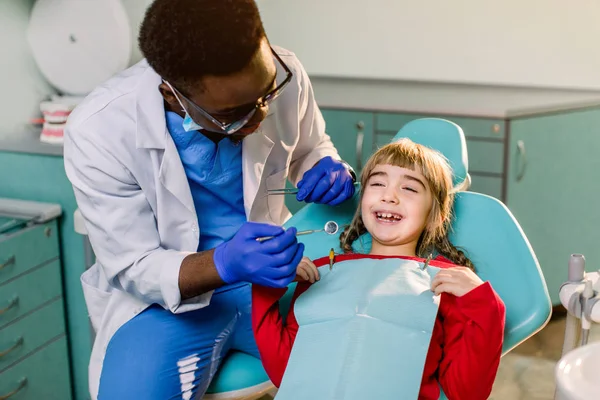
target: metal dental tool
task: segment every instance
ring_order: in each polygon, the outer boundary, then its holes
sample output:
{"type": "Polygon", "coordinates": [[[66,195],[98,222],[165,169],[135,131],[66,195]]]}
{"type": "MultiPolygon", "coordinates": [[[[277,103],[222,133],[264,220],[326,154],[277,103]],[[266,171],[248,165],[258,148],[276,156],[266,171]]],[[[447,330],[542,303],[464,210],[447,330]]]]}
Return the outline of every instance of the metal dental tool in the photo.
{"type": "Polygon", "coordinates": [[[427,266],[428,267],[433,255],[431,254],[430,254],[425,261],[424,266],[423,264],[422,270],[426,270],[427,266]]]}
{"type": "Polygon", "coordinates": [[[284,188],[282,189],[275,189],[267,190],[267,194],[270,195],[278,195],[293,194],[297,194],[299,190],[300,189],[294,188],[284,188]]]}
{"type": "MultiPolygon", "coordinates": [[[[323,229],[311,230],[298,231],[295,236],[299,236],[323,231],[328,234],[333,235],[337,233],[339,228],[338,224],[334,221],[327,221],[323,229]]],[[[255,239],[260,242],[274,238],[276,236],[267,236],[261,237],[255,239]]]]}
{"type": "MultiPolygon", "coordinates": [[[[283,188],[279,189],[271,189],[267,190],[267,195],[280,195],[293,194],[297,194],[299,190],[300,189],[294,188],[283,188]]],[[[360,183],[356,182],[353,184],[357,187],[360,183]]]]}

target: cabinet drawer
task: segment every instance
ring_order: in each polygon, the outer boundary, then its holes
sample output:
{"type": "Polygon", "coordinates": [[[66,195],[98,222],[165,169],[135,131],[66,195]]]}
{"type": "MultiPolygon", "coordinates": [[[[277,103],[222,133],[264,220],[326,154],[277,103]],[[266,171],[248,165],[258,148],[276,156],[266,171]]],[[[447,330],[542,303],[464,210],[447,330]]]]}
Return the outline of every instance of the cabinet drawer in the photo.
{"type": "Polygon", "coordinates": [[[58,237],[55,221],[47,224],[34,226],[6,235],[0,235],[0,285],[5,282],[59,255],[58,237]]]}
{"type": "Polygon", "coordinates": [[[502,195],[502,185],[503,181],[501,177],[482,176],[474,174],[470,174],[471,178],[471,186],[469,189],[469,191],[485,194],[493,197],[500,200],[503,200],[502,195]]]}
{"type": "Polygon", "coordinates": [[[60,263],[57,259],[49,263],[33,270],[26,274],[16,279],[0,285],[0,310],[5,311],[0,313],[0,329],[12,321],[34,310],[50,300],[54,298],[62,295],[60,268],[60,263]]]}
{"type": "MultiPolygon", "coordinates": [[[[504,142],[468,140],[466,140],[469,160],[469,172],[475,172],[496,173],[503,174],[504,142]]],[[[390,142],[396,134],[377,132],[375,139],[376,146],[375,150],[390,142]]]]}
{"type": "Polygon", "coordinates": [[[66,339],[64,336],[5,370],[0,370],[0,399],[18,389],[22,380],[26,378],[26,384],[8,399],[13,400],[28,400],[33,399],[56,400],[71,400],[71,396],[67,347],[66,339]]]}
{"type": "Polygon", "coordinates": [[[424,118],[439,118],[446,119],[455,123],[461,127],[466,137],[494,138],[501,139],[505,137],[505,120],[497,119],[477,118],[449,116],[440,114],[435,115],[389,113],[377,113],[376,118],[376,127],[377,131],[387,131],[396,132],[407,123],[415,119],[424,118]]]}
{"type": "Polygon", "coordinates": [[[503,174],[504,147],[504,143],[500,142],[481,141],[473,140],[467,140],[467,144],[469,165],[469,172],[473,173],[478,172],[492,173],[503,174]]]}
{"type": "Polygon", "coordinates": [[[32,352],[54,338],[65,333],[64,316],[62,298],[58,298],[37,311],[17,320],[1,329],[0,327],[0,370],[4,369],[19,359],[32,352]]]}

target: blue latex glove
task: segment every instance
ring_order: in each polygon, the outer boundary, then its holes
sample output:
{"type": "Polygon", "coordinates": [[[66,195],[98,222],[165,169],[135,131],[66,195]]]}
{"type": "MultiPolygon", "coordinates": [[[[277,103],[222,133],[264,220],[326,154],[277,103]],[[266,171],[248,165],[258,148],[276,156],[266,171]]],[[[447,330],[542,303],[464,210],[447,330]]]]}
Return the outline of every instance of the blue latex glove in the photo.
{"type": "Polygon", "coordinates": [[[354,195],[355,190],[354,183],[352,176],[344,164],[327,156],[322,159],[312,168],[305,173],[297,186],[299,190],[296,197],[298,201],[312,202],[321,204],[336,205],[341,203],[354,195]]]}
{"type": "Polygon", "coordinates": [[[286,230],[279,226],[250,222],[246,222],[235,235],[232,239],[216,247],[213,257],[217,271],[223,281],[229,284],[240,282],[248,282],[265,286],[280,288],[286,287],[296,277],[296,270],[303,255],[304,245],[298,242],[296,236],[296,229],[292,227],[286,230]],[[256,238],[264,236],[276,236],[270,239],[259,243],[256,238]]]}

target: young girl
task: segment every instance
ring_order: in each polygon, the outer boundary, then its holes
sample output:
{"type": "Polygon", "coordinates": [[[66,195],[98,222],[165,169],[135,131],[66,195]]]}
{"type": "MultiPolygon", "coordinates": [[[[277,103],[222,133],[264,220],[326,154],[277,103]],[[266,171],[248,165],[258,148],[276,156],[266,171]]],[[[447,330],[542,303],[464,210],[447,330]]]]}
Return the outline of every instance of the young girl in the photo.
{"type": "MultiPolygon", "coordinates": [[[[438,152],[404,139],[380,148],[368,161],[362,173],[360,206],[351,224],[340,236],[341,247],[346,254],[336,256],[335,261],[363,258],[379,259],[394,258],[423,261],[431,254],[439,254],[428,264],[441,269],[431,281],[431,291],[441,295],[439,308],[426,358],[418,399],[439,399],[439,384],[449,399],[470,400],[487,399],[490,394],[499,364],[502,349],[505,314],[504,304],[488,282],[484,283],[474,272],[474,266],[464,253],[453,246],[447,238],[453,203],[452,172],[445,158],[438,152]],[[369,254],[354,254],[352,244],[367,231],[372,236],[372,247],[369,254]]],[[[299,326],[294,315],[294,302],[320,277],[316,267],[328,264],[328,257],[323,257],[312,262],[304,258],[297,269],[297,285],[286,320],[281,317],[278,303],[286,290],[253,285],[253,300],[252,317],[255,336],[263,364],[272,382],[279,388],[299,326]]],[[[314,360],[318,362],[319,353],[314,360]]]]}

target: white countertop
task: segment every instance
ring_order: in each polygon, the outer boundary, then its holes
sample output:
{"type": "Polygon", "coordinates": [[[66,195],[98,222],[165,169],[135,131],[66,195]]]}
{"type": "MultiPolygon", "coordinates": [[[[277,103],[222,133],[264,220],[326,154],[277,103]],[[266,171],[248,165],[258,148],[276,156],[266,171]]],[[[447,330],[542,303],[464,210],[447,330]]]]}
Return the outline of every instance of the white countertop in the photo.
{"type": "Polygon", "coordinates": [[[5,137],[0,136],[0,151],[23,153],[47,155],[52,156],[63,156],[63,146],[60,144],[50,144],[39,141],[41,130],[40,128],[31,127],[22,129],[16,134],[5,137]]]}
{"type": "Polygon", "coordinates": [[[390,81],[332,78],[322,77],[311,77],[317,101],[321,107],[412,113],[439,114],[501,119],[521,117],[558,111],[600,105],[600,91],[586,91],[564,90],[541,88],[469,85],[429,82],[390,81]]]}

